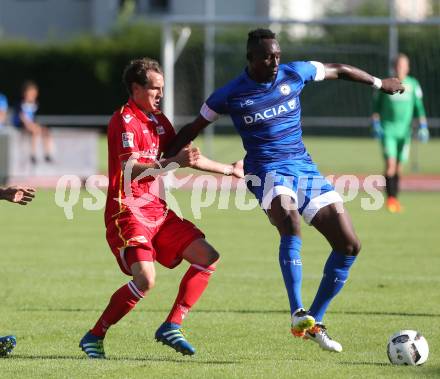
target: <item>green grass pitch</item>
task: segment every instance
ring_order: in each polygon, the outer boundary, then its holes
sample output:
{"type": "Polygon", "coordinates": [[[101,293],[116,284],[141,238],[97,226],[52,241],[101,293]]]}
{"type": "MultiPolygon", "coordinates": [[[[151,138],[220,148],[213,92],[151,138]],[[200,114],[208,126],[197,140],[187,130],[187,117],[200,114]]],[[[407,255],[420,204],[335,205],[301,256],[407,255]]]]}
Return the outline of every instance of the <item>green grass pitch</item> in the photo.
{"type": "MultiPolygon", "coordinates": [[[[440,265],[438,219],[440,208],[437,193],[407,193],[402,196],[405,213],[393,216],[385,211],[362,211],[359,198],[347,204],[364,247],[346,286],[330,307],[326,320],[330,335],[342,343],[344,350],[340,355],[322,351],[312,342],[295,339],[290,335],[288,302],[278,264],[278,237],[261,210],[239,211],[231,204],[230,210],[219,210],[215,205],[202,211],[202,219],[195,222],[206,232],[208,240],[221,252],[222,260],[205,294],[184,323],[188,338],[198,350],[193,358],[184,357],[153,341],[154,331],[167,315],[186,265],[171,271],[159,267],[156,288],[135,310],[109,331],[106,341],[107,361],[86,360],[78,348],[79,339],[96,320],[112,293],[129,279],[121,273],[105,242],[102,211],[85,211],[80,204],[74,207],[74,220],[66,220],[62,209],[56,206],[53,191],[40,191],[33,203],[24,208],[3,202],[0,206],[1,241],[0,270],[0,334],[16,333],[18,344],[12,356],[0,361],[0,378],[214,378],[440,378],[440,330],[438,326],[440,315],[440,265]],[[431,351],[429,361],[422,367],[398,367],[389,365],[386,354],[386,341],[391,334],[403,327],[422,331],[429,343],[431,351]]],[[[313,228],[303,225],[304,303],[309,305],[320,281],[323,264],[330,250],[326,242],[313,228]]],[[[189,192],[174,192],[186,217],[192,219],[189,192]]],[[[80,199],[88,196],[84,191],[80,199]]]]}

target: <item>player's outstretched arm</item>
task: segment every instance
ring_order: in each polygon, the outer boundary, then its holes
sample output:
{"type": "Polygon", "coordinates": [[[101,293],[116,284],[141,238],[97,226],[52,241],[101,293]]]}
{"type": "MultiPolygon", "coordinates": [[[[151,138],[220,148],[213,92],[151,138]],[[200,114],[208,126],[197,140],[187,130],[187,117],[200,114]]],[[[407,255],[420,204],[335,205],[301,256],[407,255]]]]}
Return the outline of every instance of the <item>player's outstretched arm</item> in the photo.
{"type": "Polygon", "coordinates": [[[200,154],[200,155],[195,164],[190,167],[203,171],[221,174],[226,175],[232,175],[238,178],[244,178],[243,161],[244,160],[240,160],[231,164],[225,164],[220,162],[214,161],[200,154]]]}
{"type": "Polygon", "coordinates": [[[184,147],[197,137],[201,130],[202,130],[211,123],[200,115],[194,120],[194,121],[182,127],[174,138],[171,142],[168,148],[164,153],[163,158],[169,158],[175,156],[184,147]]]}
{"type": "Polygon", "coordinates": [[[404,93],[404,88],[398,78],[391,78],[379,79],[356,67],[345,64],[335,63],[324,63],[325,73],[325,79],[340,79],[363,83],[374,87],[381,90],[383,92],[389,94],[404,93]]]}
{"type": "Polygon", "coordinates": [[[25,188],[12,186],[5,188],[0,188],[0,200],[5,200],[22,205],[26,205],[34,199],[35,195],[35,189],[31,188],[25,188]]]}

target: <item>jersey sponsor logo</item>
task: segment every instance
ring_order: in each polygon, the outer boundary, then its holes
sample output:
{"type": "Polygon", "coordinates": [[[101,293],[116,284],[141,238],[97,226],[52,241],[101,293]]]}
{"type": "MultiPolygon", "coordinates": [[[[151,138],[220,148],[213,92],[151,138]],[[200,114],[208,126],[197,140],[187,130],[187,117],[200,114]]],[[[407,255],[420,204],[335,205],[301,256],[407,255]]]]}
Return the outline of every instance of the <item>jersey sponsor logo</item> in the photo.
{"type": "Polygon", "coordinates": [[[241,102],[240,103],[241,108],[243,108],[251,105],[254,104],[254,101],[250,99],[245,100],[247,101],[241,102]]]}
{"type": "Polygon", "coordinates": [[[163,126],[162,125],[158,125],[156,128],[157,133],[160,135],[161,135],[165,134],[165,130],[163,126]]]}
{"type": "Polygon", "coordinates": [[[129,124],[130,122],[133,118],[132,116],[127,114],[128,115],[124,115],[122,116],[125,122],[125,123],[129,124]]]}
{"type": "Polygon", "coordinates": [[[134,133],[128,132],[124,132],[126,133],[122,133],[122,142],[123,148],[124,148],[134,147],[134,133]]]}
{"type": "Polygon", "coordinates": [[[292,100],[271,108],[266,109],[261,112],[257,112],[253,114],[245,115],[244,114],[243,119],[246,125],[249,125],[276,117],[281,114],[289,112],[295,109],[296,105],[296,99],[292,99],[292,100]]]}
{"type": "Polygon", "coordinates": [[[291,93],[291,89],[289,85],[288,84],[284,84],[279,87],[279,89],[281,94],[284,95],[289,95],[291,93]]]}
{"type": "Polygon", "coordinates": [[[155,159],[158,157],[159,149],[155,147],[153,147],[141,152],[141,157],[147,159],[155,159]]]}

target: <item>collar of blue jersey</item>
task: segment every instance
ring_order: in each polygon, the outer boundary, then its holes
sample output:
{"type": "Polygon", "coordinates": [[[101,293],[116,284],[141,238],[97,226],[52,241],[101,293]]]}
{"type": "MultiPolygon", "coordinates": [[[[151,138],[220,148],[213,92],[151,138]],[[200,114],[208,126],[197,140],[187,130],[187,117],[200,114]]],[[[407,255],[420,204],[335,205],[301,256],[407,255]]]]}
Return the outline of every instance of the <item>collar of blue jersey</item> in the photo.
{"type": "Polygon", "coordinates": [[[257,82],[251,78],[248,72],[248,68],[247,66],[244,70],[243,75],[246,81],[252,85],[257,86],[263,88],[269,88],[273,86],[277,79],[279,72],[278,70],[277,75],[275,78],[272,82],[262,83],[257,82]]]}

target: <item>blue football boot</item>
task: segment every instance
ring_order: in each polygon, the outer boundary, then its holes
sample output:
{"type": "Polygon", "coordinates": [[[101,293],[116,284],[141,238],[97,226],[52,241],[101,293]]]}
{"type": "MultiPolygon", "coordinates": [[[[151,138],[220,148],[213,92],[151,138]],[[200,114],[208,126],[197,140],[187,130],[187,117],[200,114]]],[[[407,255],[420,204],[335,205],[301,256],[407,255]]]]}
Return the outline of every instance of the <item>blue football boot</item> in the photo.
{"type": "Polygon", "coordinates": [[[16,337],[11,335],[8,336],[0,337],[0,357],[5,357],[9,355],[15,347],[16,345],[16,337]]]}
{"type": "Polygon", "coordinates": [[[165,345],[167,345],[183,355],[194,355],[195,351],[194,347],[186,340],[182,332],[180,325],[172,323],[164,322],[155,333],[155,338],[157,342],[161,342],[165,345]]]}
{"type": "Polygon", "coordinates": [[[89,331],[84,336],[81,340],[79,346],[85,353],[89,358],[98,359],[105,359],[105,354],[103,341],[105,339],[95,336],[89,331]]]}

